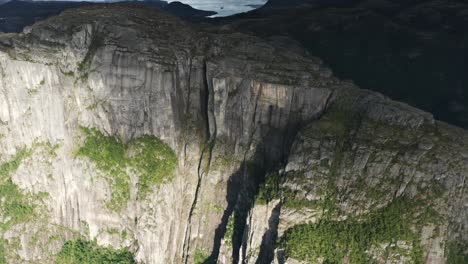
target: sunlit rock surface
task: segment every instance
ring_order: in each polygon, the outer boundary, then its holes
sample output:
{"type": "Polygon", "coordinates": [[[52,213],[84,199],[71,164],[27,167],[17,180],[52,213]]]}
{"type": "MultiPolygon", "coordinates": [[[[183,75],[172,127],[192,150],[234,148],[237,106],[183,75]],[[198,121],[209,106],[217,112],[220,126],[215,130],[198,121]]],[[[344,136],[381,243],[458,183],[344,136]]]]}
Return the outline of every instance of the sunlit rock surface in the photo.
{"type": "MultiPolygon", "coordinates": [[[[224,263],[295,263],[325,261],[328,255],[304,257],[295,247],[294,231],[298,226],[323,222],[344,225],[366,223],[367,216],[379,214],[396,203],[402,211],[389,224],[404,222],[403,230],[411,234],[385,239],[372,239],[359,252],[380,263],[402,263],[420,258],[429,263],[444,263],[449,253],[446,245],[462,245],[468,240],[466,178],[468,167],[468,132],[436,121],[430,114],[335,78],[330,70],[300,49],[263,41],[252,36],[213,28],[194,27],[166,14],[130,5],[110,5],[72,10],[34,25],[23,34],[0,34],[0,198],[6,209],[0,210],[1,231],[0,254],[8,263],[53,263],[66,240],[96,240],[99,245],[128,250],[144,263],[193,263],[202,260],[224,263]],[[95,160],[79,154],[89,135],[84,128],[95,129],[110,140],[109,149],[122,149],[129,160],[135,153],[131,142],[147,135],[154,136],[170,147],[177,157],[177,165],[162,181],[150,186],[147,195],[141,193],[142,176],[129,165],[121,173],[128,182],[118,182],[115,168],[122,166],[104,158],[116,158],[103,147],[102,159],[95,160]],[[129,195],[118,207],[109,205],[122,188],[129,195]]],[[[343,261],[353,263],[353,255],[343,248],[343,261]]],[[[306,238],[302,244],[307,247],[310,241],[306,238]]]]}

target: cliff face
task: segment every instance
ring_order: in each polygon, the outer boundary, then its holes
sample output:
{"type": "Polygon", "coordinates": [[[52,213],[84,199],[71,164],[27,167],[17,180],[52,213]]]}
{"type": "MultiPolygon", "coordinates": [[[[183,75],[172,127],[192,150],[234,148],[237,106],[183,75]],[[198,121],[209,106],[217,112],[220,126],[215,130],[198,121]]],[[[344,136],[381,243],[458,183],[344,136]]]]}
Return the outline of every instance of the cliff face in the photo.
{"type": "Polygon", "coordinates": [[[391,97],[395,100],[402,101],[432,113],[438,119],[468,129],[468,92],[467,88],[468,78],[464,71],[468,55],[468,30],[468,3],[462,0],[435,0],[415,1],[385,0],[270,0],[265,6],[257,10],[235,16],[206,21],[262,37],[287,36],[299,42],[312,54],[319,57],[333,69],[335,75],[342,79],[351,79],[362,88],[379,92],[391,97]]]}
{"type": "Polygon", "coordinates": [[[104,246],[134,253],[137,260],[147,263],[200,263],[204,261],[259,263],[338,261],[357,263],[372,259],[382,264],[409,260],[440,264],[451,258],[463,258],[468,218],[466,214],[468,199],[465,192],[468,152],[466,131],[434,121],[431,115],[372,92],[361,90],[350,83],[339,81],[318,59],[307,56],[302,50],[281,42],[269,43],[251,36],[219,30],[195,28],[165,14],[129,5],[107,5],[99,7],[76,9],[36,24],[21,34],[0,34],[0,231],[0,263],[62,263],[73,258],[70,241],[95,241],[96,253],[104,246]],[[339,254],[329,253],[334,244],[339,254]]]}

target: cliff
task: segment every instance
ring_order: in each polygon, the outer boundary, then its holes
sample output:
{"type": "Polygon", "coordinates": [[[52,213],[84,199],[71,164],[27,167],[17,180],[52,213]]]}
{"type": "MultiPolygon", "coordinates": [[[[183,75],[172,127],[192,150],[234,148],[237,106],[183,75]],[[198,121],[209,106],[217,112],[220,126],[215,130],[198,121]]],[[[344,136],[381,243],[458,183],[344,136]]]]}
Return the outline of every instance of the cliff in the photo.
{"type": "Polygon", "coordinates": [[[103,5],[98,7],[74,9],[34,25],[22,34],[0,34],[0,223],[0,263],[98,263],[103,260],[113,263],[213,263],[291,263],[314,262],[377,263],[413,262],[440,263],[466,260],[467,214],[466,176],[468,169],[468,135],[466,131],[434,120],[432,115],[336,78],[321,62],[287,41],[265,41],[255,37],[222,29],[190,25],[164,13],[132,5],[103,5]]]}
{"type": "Polygon", "coordinates": [[[468,78],[464,71],[468,52],[468,3],[462,0],[405,0],[269,0],[265,6],[257,10],[229,17],[205,20],[219,25],[264,38],[286,36],[295,40],[305,47],[313,55],[319,57],[334,70],[334,74],[341,79],[350,79],[362,88],[376,91],[429,112],[438,119],[468,129],[468,123],[468,78]]]}

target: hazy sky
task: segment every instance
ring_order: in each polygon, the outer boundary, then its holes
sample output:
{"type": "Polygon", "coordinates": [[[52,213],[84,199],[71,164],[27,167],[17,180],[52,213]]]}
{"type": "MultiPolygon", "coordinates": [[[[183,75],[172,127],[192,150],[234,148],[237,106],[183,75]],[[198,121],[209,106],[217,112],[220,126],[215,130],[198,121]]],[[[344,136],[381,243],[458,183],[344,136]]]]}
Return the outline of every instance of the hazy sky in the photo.
{"type": "MultiPolygon", "coordinates": [[[[261,5],[267,2],[264,0],[177,0],[178,1],[188,4],[195,8],[205,10],[210,10],[218,12],[218,15],[224,16],[229,15],[236,13],[248,11],[253,8],[246,5],[261,5]],[[223,9],[220,8],[223,7],[223,9]]],[[[167,1],[169,2],[177,1],[175,0],[171,0],[167,1]]]]}

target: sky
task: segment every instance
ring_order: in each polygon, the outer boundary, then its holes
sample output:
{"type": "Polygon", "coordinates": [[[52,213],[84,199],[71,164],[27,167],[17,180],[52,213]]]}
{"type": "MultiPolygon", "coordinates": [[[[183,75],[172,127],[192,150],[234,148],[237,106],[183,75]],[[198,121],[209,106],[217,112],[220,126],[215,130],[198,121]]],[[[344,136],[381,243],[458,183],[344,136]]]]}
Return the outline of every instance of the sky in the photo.
{"type": "MultiPolygon", "coordinates": [[[[178,1],[188,4],[195,8],[204,10],[208,10],[218,12],[218,16],[222,16],[231,15],[237,13],[244,12],[254,9],[247,5],[261,5],[266,3],[266,0],[177,0],[178,1]],[[223,7],[223,9],[220,8],[223,7]]],[[[172,2],[176,0],[170,0],[167,2],[172,2]]]]}

